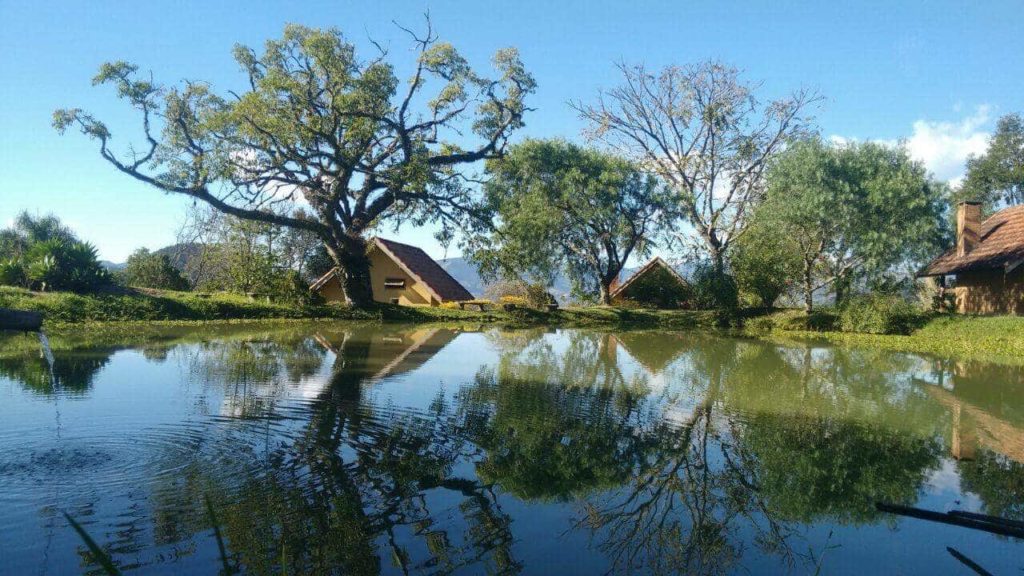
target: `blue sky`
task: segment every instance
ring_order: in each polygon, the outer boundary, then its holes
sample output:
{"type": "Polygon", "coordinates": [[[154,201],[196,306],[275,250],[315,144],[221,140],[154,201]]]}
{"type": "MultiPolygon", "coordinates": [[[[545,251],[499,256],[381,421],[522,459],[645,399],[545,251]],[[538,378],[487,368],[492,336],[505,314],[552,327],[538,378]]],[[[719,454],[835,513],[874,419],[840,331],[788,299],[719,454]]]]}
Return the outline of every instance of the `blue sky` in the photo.
{"type": "MultiPolygon", "coordinates": [[[[907,140],[910,150],[941,179],[957,179],[967,154],[981,152],[998,115],[1024,109],[1024,36],[1020,32],[1024,3],[1019,1],[949,2],[848,2],[608,1],[422,2],[400,1],[255,2],[43,2],[0,0],[0,225],[5,225],[21,210],[56,213],[99,248],[103,258],[121,262],[136,247],[158,248],[172,242],[189,201],[164,195],[115,172],[99,158],[93,143],[77,135],[58,136],[49,125],[53,109],[74,106],[90,110],[110,124],[120,145],[134,135],[135,118],[108,90],[89,86],[100,63],[120,58],[134,62],[163,82],[200,78],[223,90],[241,87],[242,78],[229,53],[236,42],[257,46],[280,33],[285,22],[338,27],[360,46],[371,37],[388,47],[399,72],[413,59],[406,36],[391,21],[418,27],[427,8],[442,39],[452,42],[478,69],[486,70],[494,50],[514,45],[539,84],[522,136],[580,138],[581,124],[566,102],[592,99],[598,89],[617,83],[613,62],[642,62],[653,68],[714,58],[741,68],[748,79],[763,81],[762,95],[770,99],[802,86],[818,90],[827,99],[816,115],[823,135],[858,139],[907,140]]],[[[395,236],[421,244],[435,257],[445,255],[427,230],[403,229],[395,236]]]]}

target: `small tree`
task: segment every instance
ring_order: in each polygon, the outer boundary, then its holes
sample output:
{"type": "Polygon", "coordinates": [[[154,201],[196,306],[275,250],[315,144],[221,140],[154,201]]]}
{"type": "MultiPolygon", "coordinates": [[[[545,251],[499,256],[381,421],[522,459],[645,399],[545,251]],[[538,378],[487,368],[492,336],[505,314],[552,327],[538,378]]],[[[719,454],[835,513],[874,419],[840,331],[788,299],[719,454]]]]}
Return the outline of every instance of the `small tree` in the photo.
{"type": "Polygon", "coordinates": [[[551,278],[563,267],[579,292],[597,294],[600,303],[610,304],[610,287],[632,255],[648,253],[655,223],[663,208],[665,197],[657,182],[626,161],[612,155],[559,140],[529,140],[512,148],[506,157],[488,164],[491,178],[485,187],[488,201],[499,220],[495,235],[479,241],[473,257],[481,263],[485,276],[503,272],[511,276],[524,272],[538,278],[551,278]]]}
{"type": "Polygon", "coordinates": [[[125,267],[120,273],[121,281],[129,286],[183,291],[189,289],[189,283],[179,270],[175,268],[166,254],[151,253],[148,249],[140,248],[133,253],[127,260],[125,267]]]}
{"type": "Polygon", "coordinates": [[[901,263],[921,260],[944,242],[945,233],[943,213],[946,205],[946,188],[930,180],[923,166],[910,158],[907,150],[873,143],[830,146],[816,138],[796,144],[774,164],[769,175],[769,192],[757,215],[764,225],[797,246],[800,260],[800,280],[806,312],[812,311],[814,292],[829,286],[840,304],[856,279],[879,278],[901,263]]]}
{"type": "Polygon", "coordinates": [[[801,264],[798,246],[790,237],[771,227],[769,222],[759,222],[755,215],[746,233],[735,244],[729,262],[729,267],[736,281],[742,297],[751,299],[754,305],[766,308],[772,308],[780,297],[788,290],[800,273],[801,264]]]}
{"type": "Polygon", "coordinates": [[[111,148],[112,133],[104,123],[81,109],[57,110],[53,123],[60,133],[72,128],[99,142],[101,156],[120,171],[163,192],[179,194],[204,202],[217,210],[239,218],[309,231],[318,237],[340,271],[344,292],[353,306],[368,306],[372,301],[365,232],[384,223],[439,221],[447,232],[475,209],[474,197],[460,170],[472,163],[500,156],[511,133],[523,126],[524,101],[535,85],[513,49],[500,50],[493,59],[497,78],[479,76],[450,44],[438,42],[428,23],[425,36],[412,35],[418,54],[412,76],[403,88],[384,52],[363,60],[340,32],[288,24],[281,39],[268,41],[262,54],[240,45],[233,52],[246,77],[248,89],[219,96],[204,82],[186,82],[180,87],[163,87],[138,74],[138,66],[124,62],[104,63],[93,83],[114,85],[118,95],[140,113],[145,143],[121,155],[111,148]],[[301,197],[310,208],[309,214],[295,215],[293,201],[301,197]],[[432,96],[425,95],[427,85],[437,89],[432,96]]]}

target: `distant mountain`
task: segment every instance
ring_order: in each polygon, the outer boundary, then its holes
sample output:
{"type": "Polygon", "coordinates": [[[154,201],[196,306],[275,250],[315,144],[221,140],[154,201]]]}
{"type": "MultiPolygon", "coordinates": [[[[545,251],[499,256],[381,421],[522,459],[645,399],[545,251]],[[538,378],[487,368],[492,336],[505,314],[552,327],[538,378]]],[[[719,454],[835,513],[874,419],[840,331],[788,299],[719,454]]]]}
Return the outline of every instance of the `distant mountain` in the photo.
{"type": "Polygon", "coordinates": [[[205,247],[200,243],[177,243],[165,247],[155,251],[155,254],[160,255],[166,254],[170,259],[173,266],[184,272],[190,260],[200,255],[205,247]]]}
{"type": "MultiPolygon", "coordinates": [[[[159,256],[166,254],[170,259],[173,266],[180,270],[184,271],[189,260],[199,255],[203,248],[201,244],[197,243],[181,243],[167,246],[153,252],[159,256]]],[[[127,262],[118,263],[110,261],[102,261],[99,263],[111,272],[123,270],[127,262]]]]}

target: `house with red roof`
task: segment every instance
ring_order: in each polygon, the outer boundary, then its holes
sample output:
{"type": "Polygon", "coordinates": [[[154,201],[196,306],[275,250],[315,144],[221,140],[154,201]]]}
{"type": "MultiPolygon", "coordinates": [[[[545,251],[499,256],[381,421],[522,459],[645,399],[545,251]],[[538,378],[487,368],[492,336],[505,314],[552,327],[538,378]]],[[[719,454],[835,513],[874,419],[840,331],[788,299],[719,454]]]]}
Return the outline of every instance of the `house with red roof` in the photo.
{"type": "MultiPolygon", "coordinates": [[[[412,306],[437,306],[443,303],[473,300],[473,295],[421,249],[417,247],[381,238],[372,238],[369,243],[367,254],[370,260],[370,271],[373,299],[378,302],[412,306]]],[[[313,283],[310,289],[328,301],[346,302],[346,298],[335,268],[313,283]]]]}
{"type": "Polygon", "coordinates": [[[936,277],[943,288],[954,292],[957,312],[973,314],[1024,314],[1024,205],[1006,208],[982,220],[980,202],[962,202],[957,207],[956,245],[933,261],[919,273],[919,277],[936,277]]]}

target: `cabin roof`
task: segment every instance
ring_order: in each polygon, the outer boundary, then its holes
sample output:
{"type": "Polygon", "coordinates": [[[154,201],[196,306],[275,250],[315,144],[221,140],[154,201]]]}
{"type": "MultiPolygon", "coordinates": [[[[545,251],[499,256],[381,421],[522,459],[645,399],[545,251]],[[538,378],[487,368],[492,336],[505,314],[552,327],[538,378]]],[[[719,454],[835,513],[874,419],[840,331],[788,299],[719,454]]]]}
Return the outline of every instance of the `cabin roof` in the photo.
{"type": "Polygon", "coordinates": [[[610,296],[614,297],[624,292],[634,281],[648,273],[656,267],[662,267],[670,272],[670,274],[682,284],[688,286],[688,282],[675,270],[669,264],[659,257],[654,257],[625,281],[613,290],[610,296]]]}
{"type": "Polygon", "coordinates": [[[1015,206],[998,211],[981,224],[979,232],[979,244],[963,256],[958,256],[955,246],[934,260],[917,275],[920,276],[936,276],[985,269],[1002,268],[1008,273],[1024,261],[1024,206],[1015,206]]]}
{"type": "MultiPolygon", "coordinates": [[[[370,240],[370,250],[378,249],[386,254],[411,276],[426,287],[439,301],[460,301],[473,299],[472,294],[457,281],[442,267],[421,249],[414,246],[386,239],[376,237],[370,240]]],[[[311,290],[318,290],[337,274],[336,267],[312,284],[311,290]]]]}

